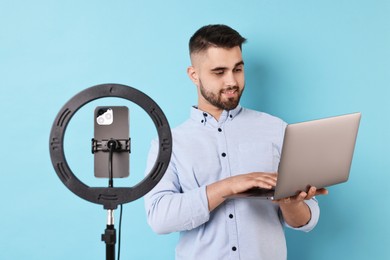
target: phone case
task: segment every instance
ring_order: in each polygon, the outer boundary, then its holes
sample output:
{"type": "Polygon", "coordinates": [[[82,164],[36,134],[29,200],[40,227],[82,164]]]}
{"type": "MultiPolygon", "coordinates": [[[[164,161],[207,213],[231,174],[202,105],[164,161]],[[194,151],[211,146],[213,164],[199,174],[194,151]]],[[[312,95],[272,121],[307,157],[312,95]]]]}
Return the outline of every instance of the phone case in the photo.
{"type": "Polygon", "coordinates": [[[113,178],[123,178],[129,176],[129,167],[130,161],[129,154],[129,150],[126,151],[125,147],[123,147],[126,141],[129,142],[129,137],[130,133],[129,128],[129,109],[125,106],[104,106],[95,108],[94,115],[94,134],[93,145],[98,143],[101,149],[93,149],[94,159],[94,176],[100,178],[109,178],[109,151],[106,145],[111,138],[120,142],[122,149],[121,151],[114,151],[112,159],[112,168],[113,178]]]}

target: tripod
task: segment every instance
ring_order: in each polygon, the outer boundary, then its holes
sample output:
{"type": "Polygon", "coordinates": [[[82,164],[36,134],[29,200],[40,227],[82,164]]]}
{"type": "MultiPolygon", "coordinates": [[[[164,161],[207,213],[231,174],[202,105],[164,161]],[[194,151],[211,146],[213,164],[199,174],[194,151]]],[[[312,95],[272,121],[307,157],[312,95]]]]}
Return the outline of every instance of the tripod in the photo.
{"type": "MultiPolygon", "coordinates": [[[[102,234],[101,240],[105,242],[106,246],[106,260],[115,260],[115,253],[116,235],[116,231],[114,227],[114,219],[113,210],[109,209],[108,212],[107,221],[107,225],[104,234],[102,234]]],[[[118,260],[119,258],[119,253],[118,255],[118,260]]]]}

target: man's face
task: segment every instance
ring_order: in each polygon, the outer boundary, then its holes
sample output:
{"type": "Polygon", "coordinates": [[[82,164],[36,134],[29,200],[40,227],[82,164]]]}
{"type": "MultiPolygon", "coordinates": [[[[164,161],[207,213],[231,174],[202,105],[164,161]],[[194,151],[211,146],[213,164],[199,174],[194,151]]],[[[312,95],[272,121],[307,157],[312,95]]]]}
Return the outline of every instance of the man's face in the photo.
{"type": "Polygon", "coordinates": [[[244,63],[243,63],[241,50],[238,46],[230,49],[211,47],[204,52],[192,55],[193,69],[192,79],[198,88],[198,104],[199,108],[206,111],[213,110],[230,110],[235,108],[238,104],[245,85],[244,72],[244,63]]]}

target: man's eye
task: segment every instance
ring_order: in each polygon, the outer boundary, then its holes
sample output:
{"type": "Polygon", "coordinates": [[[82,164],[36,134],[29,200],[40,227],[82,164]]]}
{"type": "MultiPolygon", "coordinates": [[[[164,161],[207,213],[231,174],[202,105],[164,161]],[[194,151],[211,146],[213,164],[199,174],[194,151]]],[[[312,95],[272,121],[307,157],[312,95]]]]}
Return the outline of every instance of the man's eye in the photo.
{"type": "Polygon", "coordinates": [[[237,68],[233,71],[238,72],[244,71],[243,70],[242,68],[237,68]]]}
{"type": "Polygon", "coordinates": [[[223,75],[224,73],[224,71],[223,70],[222,70],[215,71],[215,74],[218,75],[223,75]]]}

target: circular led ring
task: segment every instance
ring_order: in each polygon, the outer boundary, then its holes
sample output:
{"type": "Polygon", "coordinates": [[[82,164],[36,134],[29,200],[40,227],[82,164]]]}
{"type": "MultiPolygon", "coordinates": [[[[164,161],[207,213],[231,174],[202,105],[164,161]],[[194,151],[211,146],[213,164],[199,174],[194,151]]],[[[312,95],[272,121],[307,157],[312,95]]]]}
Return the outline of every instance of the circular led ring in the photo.
{"type": "Polygon", "coordinates": [[[81,92],[68,101],[59,112],[53,123],[50,135],[50,155],[53,166],[58,176],[67,188],[80,197],[86,200],[94,203],[103,205],[105,209],[116,209],[118,205],[127,203],[135,200],[143,196],[153,188],[162,178],[169,164],[172,151],[172,138],[170,128],[167,120],[163,112],[157,104],[148,96],[142,92],[129,86],[118,84],[101,84],[89,88],[81,92]],[[64,138],[67,126],[73,116],[81,107],[90,102],[105,97],[116,97],[126,99],[142,107],[152,120],[158,133],[159,146],[158,156],[152,169],[141,182],[132,187],[89,187],[77,178],[69,167],[65,157],[64,148],[64,138]]]}

